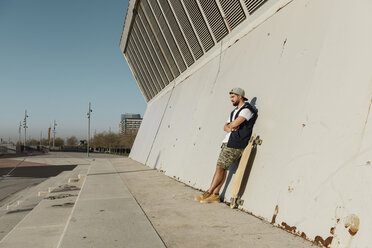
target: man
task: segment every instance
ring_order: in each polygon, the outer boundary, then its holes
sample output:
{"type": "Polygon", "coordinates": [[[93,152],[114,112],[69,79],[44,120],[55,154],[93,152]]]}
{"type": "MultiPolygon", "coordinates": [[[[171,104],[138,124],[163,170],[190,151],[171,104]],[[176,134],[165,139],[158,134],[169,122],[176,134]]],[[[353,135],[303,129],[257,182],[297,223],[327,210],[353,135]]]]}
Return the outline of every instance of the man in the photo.
{"type": "Polygon", "coordinates": [[[244,90],[240,88],[234,88],[229,92],[231,101],[236,108],[233,110],[224,126],[224,131],[227,133],[222,143],[221,150],[217,163],[216,169],[210,188],[203,194],[194,198],[202,203],[220,202],[219,192],[225,181],[228,168],[230,167],[233,162],[240,158],[244,149],[247,145],[251,137],[253,127],[258,116],[257,113],[257,109],[251,106],[247,101],[244,90]]]}

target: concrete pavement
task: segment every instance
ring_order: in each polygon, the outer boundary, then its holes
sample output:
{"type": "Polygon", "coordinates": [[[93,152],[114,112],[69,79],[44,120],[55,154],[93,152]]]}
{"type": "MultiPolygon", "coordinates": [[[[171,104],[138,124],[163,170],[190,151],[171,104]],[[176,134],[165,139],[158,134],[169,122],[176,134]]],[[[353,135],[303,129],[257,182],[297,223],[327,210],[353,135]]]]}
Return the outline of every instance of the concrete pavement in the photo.
{"type": "MultiPolygon", "coordinates": [[[[48,193],[12,230],[8,231],[0,242],[0,248],[33,247],[144,247],[225,247],[229,246],[240,247],[294,247],[299,248],[316,247],[312,243],[277,228],[272,225],[239,210],[232,210],[225,204],[203,204],[193,201],[193,197],[200,192],[174,180],[159,172],[127,158],[111,156],[98,156],[87,158],[80,154],[54,154],[30,158],[31,162],[59,164],[70,164],[74,163],[78,165],[72,172],[71,176],[75,178],[80,174],[80,179],[69,184],[82,189],[69,192],[48,193]],[[67,193],[71,195],[64,197],[57,197],[67,193]]],[[[0,217],[0,233],[2,228],[0,217]]],[[[21,203],[19,210],[23,207],[21,203]]]]}
{"type": "Polygon", "coordinates": [[[74,210],[68,223],[60,243],[57,247],[73,247],[79,244],[79,247],[142,247],[164,247],[164,245],[144,213],[131,194],[123,181],[117,173],[111,163],[107,160],[96,159],[91,164],[84,186],[74,210]]]}

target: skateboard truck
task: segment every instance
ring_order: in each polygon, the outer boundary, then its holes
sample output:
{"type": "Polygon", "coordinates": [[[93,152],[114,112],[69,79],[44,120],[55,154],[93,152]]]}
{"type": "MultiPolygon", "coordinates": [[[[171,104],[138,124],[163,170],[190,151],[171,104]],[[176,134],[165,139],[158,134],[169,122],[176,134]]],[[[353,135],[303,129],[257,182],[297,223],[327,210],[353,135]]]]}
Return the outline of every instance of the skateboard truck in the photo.
{"type": "Polygon", "coordinates": [[[254,144],[257,145],[262,145],[262,139],[260,139],[260,136],[257,136],[255,140],[254,139],[254,144]]]}
{"type": "Polygon", "coordinates": [[[244,204],[244,200],[241,199],[241,195],[239,195],[239,193],[243,178],[245,170],[251,154],[252,148],[262,144],[262,141],[259,136],[255,136],[255,134],[253,134],[247,146],[244,150],[237,170],[233,186],[232,192],[232,196],[230,200],[231,202],[230,206],[231,208],[235,208],[244,204]]]}
{"type": "Polygon", "coordinates": [[[233,198],[233,196],[230,200],[231,202],[230,207],[232,208],[236,208],[238,206],[242,206],[244,204],[244,200],[243,200],[239,198],[233,198]]]}

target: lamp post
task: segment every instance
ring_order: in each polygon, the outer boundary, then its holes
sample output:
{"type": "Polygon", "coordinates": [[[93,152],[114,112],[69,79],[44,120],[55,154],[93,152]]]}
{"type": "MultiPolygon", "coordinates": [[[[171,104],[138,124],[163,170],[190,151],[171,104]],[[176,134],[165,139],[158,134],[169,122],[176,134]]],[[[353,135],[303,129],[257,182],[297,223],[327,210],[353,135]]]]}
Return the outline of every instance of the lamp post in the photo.
{"type": "Polygon", "coordinates": [[[54,119],[53,132],[53,149],[55,149],[55,139],[56,127],[57,125],[55,120],[54,119]]]}
{"type": "Polygon", "coordinates": [[[26,150],[26,138],[27,140],[26,132],[27,127],[28,129],[27,123],[27,119],[29,116],[27,114],[27,110],[25,110],[25,114],[23,123],[24,131],[24,150],[26,150]]]}
{"type": "Polygon", "coordinates": [[[18,150],[19,148],[18,152],[21,152],[21,135],[22,123],[20,120],[19,126],[19,130],[18,145],[18,150]]]}
{"type": "Polygon", "coordinates": [[[89,157],[89,153],[90,141],[90,119],[92,110],[91,108],[91,104],[89,101],[88,114],[87,112],[88,124],[88,132],[87,147],[87,157],[89,157]]]}

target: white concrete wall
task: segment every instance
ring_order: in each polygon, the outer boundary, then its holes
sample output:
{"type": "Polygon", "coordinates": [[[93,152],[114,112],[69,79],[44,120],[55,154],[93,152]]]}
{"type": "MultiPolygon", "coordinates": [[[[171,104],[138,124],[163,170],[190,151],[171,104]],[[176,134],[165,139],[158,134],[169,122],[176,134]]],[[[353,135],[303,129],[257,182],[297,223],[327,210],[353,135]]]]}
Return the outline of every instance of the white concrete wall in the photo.
{"type": "MultiPolygon", "coordinates": [[[[242,208],[271,222],[277,205],[276,225],[295,227],[298,234],[304,232],[309,239],[318,240],[333,236],[332,247],[371,247],[372,205],[372,135],[370,110],[372,101],[372,2],[367,0],[348,1],[344,0],[295,0],[222,52],[221,57],[215,57],[176,86],[171,85],[158,97],[150,101],[141,127],[130,156],[135,160],[164,171],[168,175],[196,188],[207,189],[212,178],[224,133],[223,126],[232,108],[228,93],[233,86],[245,88],[248,98],[257,97],[259,116],[254,132],[262,137],[263,145],[259,147],[243,198],[245,202],[242,208]],[[361,221],[354,237],[345,226],[351,221],[361,221]],[[329,232],[334,227],[334,235],[329,232]]],[[[226,199],[230,198],[232,182],[226,193],[226,199]]]]}

